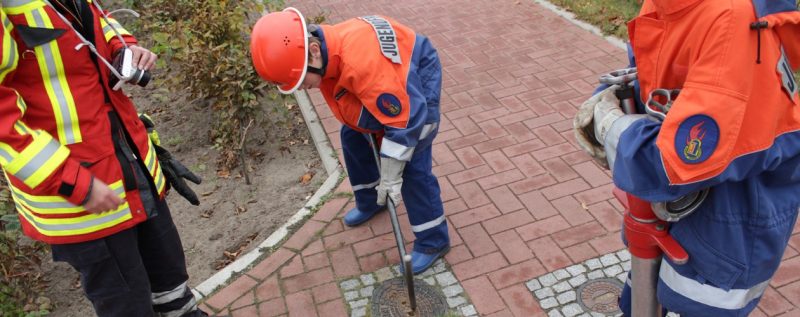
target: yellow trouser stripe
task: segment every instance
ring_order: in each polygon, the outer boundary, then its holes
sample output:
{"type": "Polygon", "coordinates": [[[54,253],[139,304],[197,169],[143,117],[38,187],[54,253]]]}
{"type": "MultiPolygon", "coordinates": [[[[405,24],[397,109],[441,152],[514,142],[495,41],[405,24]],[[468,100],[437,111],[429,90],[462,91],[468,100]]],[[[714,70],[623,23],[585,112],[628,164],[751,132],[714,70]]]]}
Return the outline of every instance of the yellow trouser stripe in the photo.
{"type": "MultiPolygon", "coordinates": [[[[46,214],[50,215],[61,214],[71,214],[83,212],[86,209],[81,206],[76,206],[60,196],[37,196],[26,193],[10,185],[12,194],[15,202],[38,214],[46,214]]],[[[107,186],[119,197],[123,199],[126,197],[122,181],[121,180],[107,186]]]]}
{"type": "Polygon", "coordinates": [[[33,135],[34,141],[26,147],[23,151],[4,167],[7,171],[21,180],[31,188],[35,188],[56,170],[67,158],[69,154],[69,150],[45,132],[36,131],[33,135]]]}
{"type": "MultiPolygon", "coordinates": [[[[67,81],[60,52],[56,40],[51,42],[35,47],[38,63],[41,70],[44,84],[53,108],[57,125],[58,137],[62,144],[72,144],[82,142],[82,138],[78,123],[78,116],[73,97],[67,81]]],[[[25,13],[26,18],[30,26],[39,27],[54,28],[46,12],[42,7],[38,9],[25,13]]]]}

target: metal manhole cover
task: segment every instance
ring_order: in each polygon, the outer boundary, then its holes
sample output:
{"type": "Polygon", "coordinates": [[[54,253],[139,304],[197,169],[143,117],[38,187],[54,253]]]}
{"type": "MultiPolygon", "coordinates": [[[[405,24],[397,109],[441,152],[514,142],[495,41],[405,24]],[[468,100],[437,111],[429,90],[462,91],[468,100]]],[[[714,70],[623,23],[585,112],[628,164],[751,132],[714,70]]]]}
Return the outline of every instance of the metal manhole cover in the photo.
{"type": "Polygon", "coordinates": [[[583,284],[578,289],[577,294],[578,303],[583,307],[585,311],[589,311],[609,315],[621,313],[618,303],[618,299],[622,292],[623,285],[619,280],[611,278],[604,278],[591,280],[583,284]]]}
{"type": "Polygon", "coordinates": [[[447,311],[447,304],[443,294],[423,281],[415,279],[415,286],[417,310],[413,315],[409,314],[410,306],[404,278],[400,277],[385,281],[377,288],[373,292],[371,300],[371,317],[406,317],[410,316],[419,317],[436,317],[444,315],[447,311]]]}

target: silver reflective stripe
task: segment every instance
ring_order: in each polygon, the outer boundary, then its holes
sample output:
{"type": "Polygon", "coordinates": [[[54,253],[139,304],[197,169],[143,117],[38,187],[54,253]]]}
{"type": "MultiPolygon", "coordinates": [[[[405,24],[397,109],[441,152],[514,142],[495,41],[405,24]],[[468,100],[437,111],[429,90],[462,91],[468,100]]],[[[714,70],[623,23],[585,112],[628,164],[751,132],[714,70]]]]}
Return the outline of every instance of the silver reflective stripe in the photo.
{"type": "Polygon", "coordinates": [[[33,2],[33,0],[4,0],[2,1],[3,7],[13,7],[25,5],[33,2]]]}
{"type": "Polygon", "coordinates": [[[181,298],[188,292],[190,292],[187,286],[189,281],[184,281],[184,282],[172,290],[169,291],[152,293],[152,304],[155,305],[165,304],[181,298]]]}
{"type": "Polygon", "coordinates": [[[754,300],[762,296],[770,281],[766,280],[748,289],[732,289],[728,291],[705,284],[702,284],[692,279],[680,275],[667,261],[663,261],[660,268],[659,276],[660,280],[673,291],[693,301],[717,308],[731,310],[737,310],[745,307],[754,300]]]}
{"type": "Polygon", "coordinates": [[[197,310],[197,305],[196,301],[194,297],[192,297],[190,301],[182,307],[180,309],[167,312],[158,312],[156,315],[159,317],[179,317],[189,312],[197,310]]]}
{"type": "MultiPolygon", "coordinates": [[[[10,46],[9,50],[3,47],[3,52],[8,52],[8,56],[4,56],[7,60],[2,63],[2,68],[0,68],[0,74],[4,75],[15,67],[16,67],[17,52],[16,41],[12,38],[8,37],[3,40],[8,41],[10,46]]],[[[3,23],[5,30],[9,30],[12,28],[12,24],[10,20],[4,14],[3,23]]]]}
{"type": "Polygon", "coordinates": [[[398,143],[392,141],[384,137],[382,141],[381,149],[381,153],[387,156],[403,161],[409,161],[412,156],[414,151],[414,147],[407,147],[398,143]]]}
{"type": "Polygon", "coordinates": [[[445,216],[443,215],[438,218],[428,222],[418,225],[412,225],[411,227],[413,232],[421,232],[435,227],[441,224],[445,221],[445,216]]]}
{"type": "Polygon", "coordinates": [[[438,123],[433,123],[429,124],[426,124],[422,129],[422,131],[420,135],[419,140],[422,140],[429,136],[438,126],[438,123]]]}
{"type": "Polygon", "coordinates": [[[631,125],[636,121],[647,118],[647,115],[637,114],[625,115],[616,120],[606,134],[604,147],[609,165],[609,166],[613,172],[614,164],[616,157],[618,144],[622,133],[631,125]]]}
{"type": "Polygon", "coordinates": [[[377,37],[382,54],[388,59],[397,64],[402,64],[396,33],[390,23],[382,17],[373,15],[368,16],[358,18],[370,24],[373,28],[377,37]]]}
{"type": "MultiPolygon", "coordinates": [[[[70,116],[70,111],[66,96],[58,76],[58,70],[55,64],[55,58],[50,43],[38,46],[42,51],[44,61],[48,72],[50,76],[49,80],[58,104],[53,106],[58,106],[61,116],[61,120],[63,123],[64,140],[61,140],[67,144],[73,144],[77,142],[76,137],[73,132],[73,123],[70,116]]],[[[36,24],[35,27],[46,27],[43,20],[40,10],[35,10],[31,12],[36,24]]]]}
{"type": "Polygon", "coordinates": [[[8,162],[12,161],[13,160],[13,156],[9,153],[3,149],[1,147],[0,149],[0,156],[1,156],[8,162]]]}
{"type": "MultiPolygon", "coordinates": [[[[45,224],[37,222],[29,215],[25,212],[18,212],[36,227],[48,231],[62,231],[83,229],[109,222],[116,220],[130,214],[130,208],[126,208],[118,212],[108,214],[88,221],[71,224],[45,224]]],[[[19,205],[16,208],[21,209],[19,205]]]]}
{"type": "Polygon", "coordinates": [[[46,162],[58,152],[62,145],[57,141],[55,139],[51,139],[49,143],[40,151],[25,165],[18,170],[14,175],[15,176],[23,180],[26,180],[45,165],[46,162]]]}
{"type": "Polygon", "coordinates": [[[358,190],[375,188],[380,182],[380,180],[367,184],[361,184],[353,186],[352,185],[352,190],[354,191],[358,191],[358,190]]]}
{"type": "MultiPolygon", "coordinates": [[[[54,209],[73,208],[77,206],[70,203],[66,201],[62,202],[36,202],[29,199],[20,194],[14,193],[14,198],[22,201],[32,208],[41,209],[54,209]]],[[[119,198],[124,191],[124,187],[121,187],[114,190],[114,192],[119,198]]]]}

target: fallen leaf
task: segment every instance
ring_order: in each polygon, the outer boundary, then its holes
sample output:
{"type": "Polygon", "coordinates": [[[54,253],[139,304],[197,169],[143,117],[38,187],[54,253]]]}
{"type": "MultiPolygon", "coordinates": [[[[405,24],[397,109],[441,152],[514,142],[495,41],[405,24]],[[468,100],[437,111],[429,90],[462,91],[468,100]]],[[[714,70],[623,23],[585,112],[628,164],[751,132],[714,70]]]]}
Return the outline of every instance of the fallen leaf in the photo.
{"type": "Polygon", "coordinates": [[[586,203],[585,202],[581,202],[581,206],[583,209],[588,211],[589,209],[586,203]]]}
{"type": "Polygon", "coordinates": [[[300,181],[301,184],[304,185],[308,184],[311,180],[313,178],[314,174],[313,172],[308,172],[301,176],[300,181]]]}
{"type": "Polygon", "coordinates": [[[304,139],[303,142],[304,145],[308,145],[309,144],[309,140],[308,139],[304,139]]]}
{"type": "Polygon", "coordinates": [[[226,169],[225,170],[221,170],[217,172],[218,177],[227,178],[230,176],[230,171],[226,169]]]}

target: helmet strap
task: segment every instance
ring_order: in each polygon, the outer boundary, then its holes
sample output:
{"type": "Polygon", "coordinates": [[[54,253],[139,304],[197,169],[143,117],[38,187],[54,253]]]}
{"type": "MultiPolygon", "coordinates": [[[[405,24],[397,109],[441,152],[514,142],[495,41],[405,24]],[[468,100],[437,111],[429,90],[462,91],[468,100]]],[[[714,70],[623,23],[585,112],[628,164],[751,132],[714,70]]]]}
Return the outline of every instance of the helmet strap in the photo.
{"type": "Polygon", "coordinates": [[[323,69],[314,67],[309,65],[308,67],[307,65],[307,72],[309,73],[313,73],[322,76],[324,76],[325,72],[323,69]]]}

